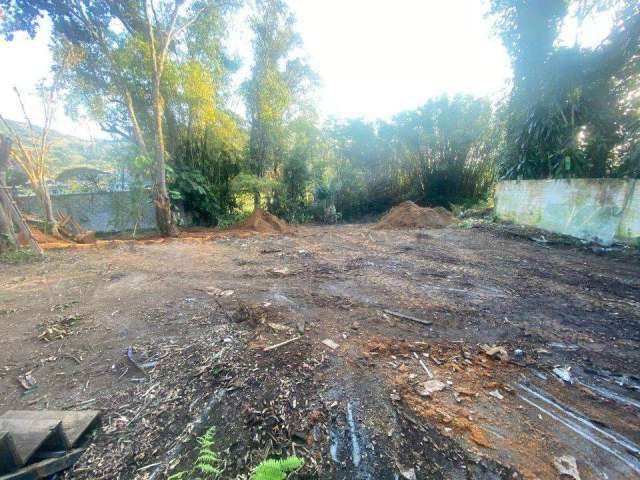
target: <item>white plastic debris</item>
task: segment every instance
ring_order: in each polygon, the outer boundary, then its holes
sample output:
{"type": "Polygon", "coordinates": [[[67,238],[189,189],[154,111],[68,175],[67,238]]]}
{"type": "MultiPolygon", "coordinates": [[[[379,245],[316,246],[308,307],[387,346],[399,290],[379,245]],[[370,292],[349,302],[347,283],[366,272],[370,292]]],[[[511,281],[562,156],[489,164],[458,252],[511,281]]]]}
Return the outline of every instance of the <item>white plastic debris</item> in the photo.
{"type": "Polygon", "coordinates": [[[556,367],[553,369],[553,373],[559,378],[564,381],[571,384],[573,383],[573,380],[570,371],[571,367],[567,366],[565,367],[556,367]]]}
{"type": "Polygon", "coordinates": [[[499,400],[503,400],[504,398],[504,397],[497,389],[489,392],[488,393],[489,395],[499,400]]]}

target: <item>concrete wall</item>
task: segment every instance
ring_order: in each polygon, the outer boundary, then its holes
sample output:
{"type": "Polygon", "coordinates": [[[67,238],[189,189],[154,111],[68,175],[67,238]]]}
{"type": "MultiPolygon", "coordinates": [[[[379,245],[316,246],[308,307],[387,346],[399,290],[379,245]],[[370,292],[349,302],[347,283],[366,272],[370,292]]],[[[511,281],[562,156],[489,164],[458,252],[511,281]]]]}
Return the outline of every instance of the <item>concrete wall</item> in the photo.
{"type": "Polygon", "coordinates": [[[543,180],[505,181],[498,183],[496,191],[496,214],[500,219],[535,227],[607,245],[615,241],[634,242],[640,240],[640,181],[620,179],[572,179],[568,180],[543,180]]]}
{"type": "MultiPolygon", "coordinates": [[[[155,228],[155,214],[150,193],[146,193],[141,197],[131,192],[104,192],[100,193],[82,193],[59,195],[52,195],[54,211],[60,210],[66,214],[71,214],[84,228],[98,232],[113,232],[133,229],[138,212],[140,211],[142,220],[136,225],[138,230],[150,229],[155,228]]],[[[41,215],[42,210],[36,196],[24,196],[14,198],[22,211],[41,215]]]]}

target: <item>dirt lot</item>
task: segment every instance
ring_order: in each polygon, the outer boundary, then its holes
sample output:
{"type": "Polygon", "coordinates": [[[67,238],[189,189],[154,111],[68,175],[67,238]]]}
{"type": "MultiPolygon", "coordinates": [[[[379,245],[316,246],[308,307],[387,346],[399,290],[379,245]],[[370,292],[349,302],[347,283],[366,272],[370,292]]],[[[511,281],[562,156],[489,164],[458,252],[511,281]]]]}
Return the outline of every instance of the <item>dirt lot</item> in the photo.
{"type": "Polygon", "coordinates": [[[0,413],[10,408],[102,408],[103,428],[67,479],[164,478],[189,456],[194,435],[207,425],[216,425],[218,447],[225,462],[224,478],[235,478],[267,456],[295,453],[305,457],[306,465],[297,478],[375,479],[414,478],[468,479],[558,478],[554,457],[574,456],[582,479],[640,478],[640,262],[633,256],[598,255],[576,247],[541,244],[511,235],[497,226],[428,230],[376,230],[363,226],[300,227],[294,235],[276,236],[202,232],[198,237],[51,250],[46,261],[22,266],[0,265],[0,413]],[[481,345],[505,347],[509,359],[486,355],[481,345]],[[385,309],[433,322],[428,326],[390,314],[385,309]],[[262,349],[299,336],[294,342],[268,351],[262,349]],[[334,349],[322,343],[325,338],[338,344],[334,349]],[[436,390],[427,396],[425,382],[436,390]],[[135,364],[126,355],[130,345],[135,364]]]}

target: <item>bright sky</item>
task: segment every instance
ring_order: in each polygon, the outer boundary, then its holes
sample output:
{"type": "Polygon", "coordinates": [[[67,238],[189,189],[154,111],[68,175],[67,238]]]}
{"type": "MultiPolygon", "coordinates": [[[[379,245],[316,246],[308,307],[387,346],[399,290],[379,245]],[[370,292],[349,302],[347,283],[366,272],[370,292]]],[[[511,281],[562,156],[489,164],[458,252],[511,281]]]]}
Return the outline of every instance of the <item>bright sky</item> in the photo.
{"type": "MultiPolygon", "coordinates": [[[[298,20],[297,29],[302,36],[308,61],[321,78],[321,86],[317,96],[320,113],[325,118],[363,117],[367,119],[388,118],[401,111],[418,107],[429,98],[445,93],[465,93],[481,96],[495,97],[503,91],[510,74],[509,60],[499,40],[492,35],[490,23],[483,16],[486,6],[484,0],[288,0],[298,20]]],[[[34,40],[20,34],[11,44],[0,39],[0,63],[4,72],[0,77],[0,112],[10,119],[22,119],[12,88],[16,84],[22,91],[35,124],[41,122],[39,103],[33,95],[37,81],[48,74],[51,59],[48,49],[49,28],[42,30],[34,40]]],[[[586,21],[578,39],[582,46],[597,45],[609,32],[612,20],[611,13],[604,13],[586,21]]],[[[251,62],[249,36],[241,15],[232,32],[230,46],[246,60],[238,76],[246,75],[251,62]]],[[[74,123],[60,110],[54,128],[66,133],[84,137],[101,136],[98,128],[88,122],[74,123]]],[[[576,23],[569,20],[562,32],[561,43],[573,44],[576,34],[576,23]]]]}

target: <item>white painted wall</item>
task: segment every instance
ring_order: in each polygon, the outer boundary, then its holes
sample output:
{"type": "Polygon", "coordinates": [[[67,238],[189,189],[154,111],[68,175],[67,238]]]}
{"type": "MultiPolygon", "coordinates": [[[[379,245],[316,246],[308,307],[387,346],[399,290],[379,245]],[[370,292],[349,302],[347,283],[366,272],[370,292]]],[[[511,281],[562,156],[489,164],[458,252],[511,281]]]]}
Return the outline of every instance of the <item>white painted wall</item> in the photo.
{"type": "Polygon", "coordinates": [[[640,185],[638,180],[614,179],[570,179],[568,180],[540,180],[506,181],[498,183],[496,191],[496,215],[501,219],[546,230],[608,245],[615,241],[634,242],[640,240],[640,185]]]}

